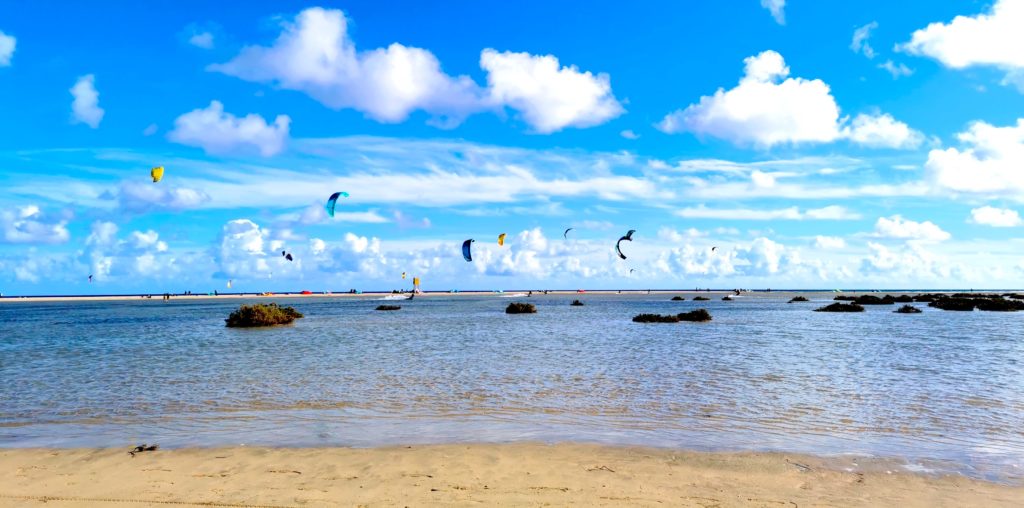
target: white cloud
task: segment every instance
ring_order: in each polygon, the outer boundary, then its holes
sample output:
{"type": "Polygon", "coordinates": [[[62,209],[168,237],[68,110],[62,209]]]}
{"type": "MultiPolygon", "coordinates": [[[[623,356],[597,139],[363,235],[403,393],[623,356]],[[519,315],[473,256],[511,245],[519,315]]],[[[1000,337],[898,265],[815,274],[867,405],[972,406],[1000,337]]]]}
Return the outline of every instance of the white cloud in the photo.
{"type": "Polygon", "coordinates": [[[768,9],[775,21],[780,25],[785,25],[785,16],[784,9],[786,0],[761,0],[760,3],[763,8],[768,9]]]}
{"type": "Polygon", "coordinates": [[[920,245],[915,243],[909,243],[898,250],[873,242],[869,242],[868,246],[871,252],[869,256],[862,259],[860,270],[863,275],[879,275],[888,280],[896,280],[905,281],[947,279],[954,273],[955,269],[948,260],[942,259],[920,245]]]}
{"type": "Polygon", "coordinates": [[[957,192],[994,195],[1005,194],[1024,199],[1024,117],[1014,125],[1000,128],[981,121],[973,122],[966,131],[956,135],[965,148],[934,149],[930,151],[925,167],[930,178],[940,188],[957,192]]]}
{"type": "Polygon", "coordinates": [[[635,139],[639,139],[640,136],[633,131],[628,129],[620,132],[620,136],[626,139],[635,140],[635,139]]]}
{"type": "Polygon", "coordinates": [[[878,27],[878,24],[875,20],[870,23],[858,28],[854,31],[850,47],[851,50],[856,53],[863,53],[867,58],[872,59],[875,55],[874,49],[869,45],[868,40],[871,34],[871,31],[878,27]]]}
{"type": "Polygon", "coordinates": [[[824,249],[829,250],[842,249],[846,247],[846,243],[844,239],[840,237],[818,235],[815,238],[813,245],[815,249],[824,249]]]}
{"type": "Polygon", "coordinates": [[[197,109],[179,116],[175,121],[175,128],[167,135],[170,140],[183,144],[200,147],[209,153],[222,154],[241,149],[255,149],[264,157],[275,155],[283,150],[288,139],[290,119],[287,115],[278,115],[270,126],[261,115],[250,114],[242,118],[224,112],[222,103],[214,99],[206,109],[197,109]]]}
{"type": "Polygon", "coordinates": [[[160,239],[159,234],[153,230],[131,232],[126,239],[118,239],[118,226],[112,222],[98,221],[92,224],[90,233],[85,242],[85,249],[81,251],[79,260],[88,266],[88,273],[93,276],[93,282],[100,283],[117,279],[137,281],[141,279],[158,280],[174,280],[186,266],[193,270],[200,269],[193,262],[180,259],[174,254],[170,252],[167,243],[160,239]]]}
{"type": "Polygon", "coordinates": [[[390,222],[389,219],[381,215],[375,210],[358,211],[348,210],[340,210],[336,211],[333,217],[327,215],[323,203],[314,202],[297,214],[286,214],[279,218],[285,223],[291,223],[296,222],[304,225],[325,224],[333,222],[362,223],[385,223],[390,222]]]}
{"type": "Polygon", "coordinates": [[[204,49],[212,49],[214,46],[214,37],[212,33],[208,31],[203,31],[201,32],[197,32],[191,35],[188,40],[189,44],[204,49]]]}
{"type": "Polygon", "coordinates": [[[0,67],[10,66],[12,58],[16,48],[16,38],[6,34],[2,31],[0,31],[0,67]]]}
{"type": "Polygon", "coordinates": [[[68,220],[61,219],[55,220],[48,217],[36,205],[28,205],[0,212],[0,227],[3,233],[2,241],[8,243],[47,244],[65,243],[69,240],[70,234],[66,227],[68,220]]]}
{"type": "Polygon", "coordinates": [[[275,83],[282,88],[304,92],[328,107],[355,109],[378,121],[391,123],[404,121],[411,112],[420,109],[458,123],[465,115],[481,108],[481,92],[476,84],[466,76],[452,77],[444,73],[437,58],[430,51],[394,43],[385,48],[359,52],[349,37],[347,19],[341,11],[316,7],[303,10],[290,22],[284,23],[282,32],[271,47],[247,46],[234,59],[224,64],[212,65],[209,69],[251,81],[275,83]]]}
{"type": "Polygon", "coordinates": [[[890,59],[878,65],[878,67],[887,71],[895,79],[912,75],[914,71],[902,63],[895,63],[890,59]]]}
{"type": "Polygon", "coordinates": [[[92,73],[84,76],[79,77],[75,85],[69,90],[73,97],[72,108],[72,118],[75,123],[84,123],[94,129],[98,127],[105,113],[103,109],[98,106],[98,93],[94,85],[96,79],[92,73]]]}
{"type": "Polygon", "coordinates": [[[177,211],[198,208],[210,201],[210,196],[200,190],[182,187],[175,187],[162,184],[143,183],[131,181],[125,181],[121,185],[116,193],[108,196],[117,200],[120,209],[126,212],[137,213],[159,210],[166,210],[177,211]]]}
{"type": "Polygon", "coordinates": [[[227,222],[222,228],[218,251],[218,261],[221,272],[230,277],[237,278],[242,277],[257,278],[272,273],[265,247],[269,247],[269,231],[262,229],[255,223],[247,219],[238,219],[227,222]]]}
{"type": "Polygon", "coordinates": [[[251,81],[274,83],[282,88],[304,92],[325,105],[335,109],[352,108],[379,122],[395,123],[405,121],[413,111],[422,110],[432,115],[431,123],[443,127],[454,127],[471,113],[508,107],[521,113],[523,120],[537,132],[550,133],[569,127],[583,128],[601,124],[625,111],[612,93],[608,75],[580,71],[574,66],[562,67],[555,56],[485,50],[481,52],[479,64],[487,73],[488,88],[482,88],[467,76],[452,77],[444,72],[437,57],[428,50],[392,43],[389,47],[359,52],[347,32],[349,21],[341,11],[315,7],[304,10],[288,23],[271,47],[247,46],[230,62],[210,66],[209,69],[251,81]]]}
{"type": "Polygon", "coordinates": [[[843,126],[848,120],[840,117],[840,110],[827,84],[818,79],[811,80],[788,77],[791,71],[779,53],[769,50],[745,59],[745,74],[736,87],[729,90],[720,89],[712,96],[705,96],[696,104],[669,114],[656,126],[665,133],[689,132],[725,139],[735,144],[769,148],[778,144],[823,143],[844,139],[867,146],[912,147],[919,142],[920,134],[886,114],[874,115],[859,114],[850,126],[843,126]],[[882,135],[895,135],[895,139],[881,138],[882,135]]]}
{"type": "Polygon", "coordinates": [[[962,69],[973,66],[992,66],[1006,71],[1011,82],[1015,74],[1024,70],[1024,53],[1020,50],[1024,45],[1024,3],[1019,0],[997,0],[989,13],[972,16],[957,16],[949,23],[936,22],[914,32],[908,42],[897,47],[901,50],[911,54],[930,57],[953,69],[962,69]]]}
{"type": "Polygon", "coordinates": [[[588,127],[601,124],[622,114],[625,110],[612,94],[609,75],[603,73],[595,75],[588,71],[582,73],[574,66],[562,67],[554,55],[537,56],[526,53],[500,52],[486,48],[481,54],[480,65],[488,74],[488,96],[494,103],[505,105],[520,112],[527,123],[539,133],[550,133],[569,127],[588,127]]]}
{"type": "Polygon", "coordinates": [[[832,205],[815,209],[808,209],[804,216],[809,219],[826,220],[856,220],[861,218],[861,214],[851,211],[844,207],[836,205],[832,205]]]}
{"type": "Polygon", "coordinates": [[[1024,225],[1024,222],[1017,211],[1010,209],[1004,209],[987,206],[972,209],[969,222],[996,227],[1014,227],[1024,225]]]}
{"type": "Polygon", "coordinates": [[[736,220],[800,220],[804,219],[827,220],[853,220],[861,217],[857,214],[849,211],[843,207],[836,205],[815,209],[810,209],[802,213],[798,207],[792,207],[780,209],[769,209],[765,210],[740,208],[734,209],[712,209],[701,205],[697,207],[684,208],[675,212],[678,216],[686,218],[736,220]]]}
{"type": "Polygon", "coordinates": [[[929,221],[919,222],[905,219],[898,215],[894,215],[890,217],[881,217],[876,221],[874,236],[882,238],[936,242],[948,240],[951,236],[948,232],[944,231],[937,225],[929,221]]]}
{"type": "Polygon", "coordinates": [[[896,148],[909,149],[916,148],[924,142],[924,135],[917,131],[910,128],[904,123],[896,120],[889,114],[872,115],[858,114],[852,121],[849,127],[844,129],[844,135],[853,142],[869,147],[878,148],[896,148]]]}
{"type": "Polygon", "coordinates": [[[148,125],[142,132],[144,136],[150,136],[154,134],[158,131],[158,127],[157,124],[153,123],[153,124],[148,125]]]}

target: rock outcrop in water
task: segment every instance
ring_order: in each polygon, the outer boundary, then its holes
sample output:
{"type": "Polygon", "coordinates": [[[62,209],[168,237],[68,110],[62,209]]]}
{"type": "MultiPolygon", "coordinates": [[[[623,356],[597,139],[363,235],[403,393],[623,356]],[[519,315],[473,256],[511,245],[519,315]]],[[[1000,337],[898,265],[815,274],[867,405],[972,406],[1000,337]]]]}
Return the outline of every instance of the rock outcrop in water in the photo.
{"type": "Polygon", "coordinates": [[[702,296],[698,296],[694,298],[693,301],[709,301],[710,299],[710,298],[702,296]]]}
{"type": "Polygon", "coordinates": [[[238,309],[233,311],[226,320],[226,327],[260,327],[290,324],[296,319],[304,317],[292,307],[281,307],[274,303],[264,304],[243,305],[238,309]]]}
{"type": "Polygon", "coordinates": [[[929,306],[949,311],[972,311],[976,308],[981,311],[1008,312],[1019,311],[1024,310],[1024,301],[1017,300],[1005,299],[1001,296],[997,295],[983,295],[980,297],[969,297],[953,295],[935,299],[928,304],[929,306]]]}
{"type": "Polygon", "coordinates": [[[534,305],[527,303],[513,302],[508,305],[505,311],[508,314],[525,314],[536,313],[536,309],[534,305]]]}
{"type": "Polygon", "coordinates": [[[693,311],[682,313],[675,315],[662,315],[645,313],[637,315],[632,318],[632,322],[643,323],[677,323],[682,321],[693,322],[705,322],[713,320],[711,316],[705,309],[698,309],[693,311]]]}
{"type": "Polygon", "coordinates": [[[731,296],[727,295],[721,299],[723,300],[721,301],[733,301],[733,299],[731,296]]]}
{"type": "Polygon", "coordinates": [[[841,303],[834,303],[814,310],[817,312],[863,312],[865,308],[860,305],[855,303],[845,304],[841,303]]]}
{"type": "Polygon", "coordinates": [[[800,296],[795,296],[790,300],[786,303],[804,302],[808,302],[809,301],[806,297],[800,296]]]}
{"type": "Polygon", "coordinates": [[[673,315],[662,315],[645,313],[637,315],[632,318],[632,321],[638,323],[676,323],[680,322],[679,316],[673,315]]]}
{"type": "Polygon", "coordinates": [[[570,304],[572,306],[584,306],[584,303],[581,301],[577,299],[570,304]]]}
{"type": "Polygon", "coordinates": [[[671,301],[685,301],[685,298],[681,296],[673,296],[671,299],[671,301]]]}
{"type": "Polygon", "coordinates": [[[375,310],[380,311],[396,311],[401,309],[401,306],[391,305],[378,305],[375,310]]]}
{"type": "Polygon", "coordinates": [[[835,297],[834,298],[835,301],[855,301],[858,297],[842,295],[839,295],[835,297]]]}
{"type": "Polygon", "coordinates": [[[712,317],[709,312],[704,309],[697,309],[693,311],[678,314],[677,316],[680,321],[697,322],[704,322],[711,321],[712,317]]]}
{"type": "Polygon", "coordinates": [[[898,313],[907,314],[920,313],[923,311],[915,306],[909,305],[904,305],[893,312],[898,313]]]}

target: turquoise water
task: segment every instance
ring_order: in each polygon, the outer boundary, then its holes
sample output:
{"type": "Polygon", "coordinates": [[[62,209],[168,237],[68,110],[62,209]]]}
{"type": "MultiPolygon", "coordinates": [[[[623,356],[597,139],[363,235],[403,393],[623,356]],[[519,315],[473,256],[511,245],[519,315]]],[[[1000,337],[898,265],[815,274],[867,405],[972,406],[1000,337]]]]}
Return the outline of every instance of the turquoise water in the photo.
{"type": "Polygon", "coordinates": [[[570,307],[571,296],[537,296],[513,300],[537,304],[537,315],[507,315],[502,312],[511,299],[494,296],[435,296],[400,302],[400,312],[375,312],[376,298],[295,298],[287,301],[308,316],[291,326],[268,329],[226,329],[222,321],[241,301],[162,301],[7,303],[0,305],[0,447],[122,446],[153,441],[165,446],[265,445],[282,446],[365,446],[448,442],[573,441],[662,446],[703,450],[777,450],[825,455],[850,453],[904,459],[916,470],[963,473],[975,477],[1016,480],[1024,478],[1024,313],[951,313],[928,308],[918,316],[893,314],[894,306],[869,307],[864,314],[811,313],[833,295],[810,294],[811,303],[785,304],[791,294],[745,295],[731,302],[671,302],[668,295],[584,295],[585,307],[570,307]],[[714,317],[713,323],[635,324],[629,319],[639,312],[672,313],[706,307],[714,317]]]}

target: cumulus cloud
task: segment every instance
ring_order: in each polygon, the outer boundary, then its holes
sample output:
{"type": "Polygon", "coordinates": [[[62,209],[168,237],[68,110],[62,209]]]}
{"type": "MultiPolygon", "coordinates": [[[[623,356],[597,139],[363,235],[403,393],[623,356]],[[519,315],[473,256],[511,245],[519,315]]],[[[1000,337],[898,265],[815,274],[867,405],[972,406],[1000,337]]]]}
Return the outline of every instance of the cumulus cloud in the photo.
{"type": "Polygon", "coordinates": [[[874,236],[881,238],[921,241],[926,242],[938,242],[948,240],[952,236],[931,221],[918,222],[911,220],[905,219],[899,215],[894,215],[890,217],[881,217],[876,221],[874,236]]]}
{"type": "Polygon", "coordinates": [[[0,67],[6,67],[11,65],[11,60],[16,48],[16,38],[6,34],[2,31],[0,31],[0,67]]]}
{"type": "Polygon", "coordinates": [[[269,232],[247,218],[228,221],[222,228],[217,254],[220,271],[227,276],[236,278],[240,277],[255,278],[271,273],[271,267],[269,262],[266,248],[270,247],[269,232]]]}
{"type": "Polygon", "coordinates": [[[625,110],[612,94],[609,75],[603,73],[595,75],[588,71],[582,72],[574,66],[563,67],[554,55],[539,56],[526,53],[500,52],[487,48],[481,54],[480,65],[488,74],[488,97],[496,103],[505,105],[520,112],[523,118],[532,128],[541,133],[550,133],[569,127],[588,127],[601,124],[622,114],[625,110]]]}
{"type": "Polygon", "coordinates": [[[888,115],[858,115],[850,126],[844,126],[847,118],[840,118],[840,111],[828,85],[819,79],[789,78],[790,70],[780,53],[769,50],[745,59],[745,74],[737,86],[729,90],[720,89],[712,96],[705,96],[696,104],[669,114],[656,126],[665,133],[689,132],[721,138],[738,145],[752,145],[764,148],[790,143],[824,143],[844,139],[871,147],[909,148],[920,142],[920,134],[888,115]],[[881,135],[896,135],[895,140],[882,139],[881,135]]]}
{"type": "Polygon", "coordinates": [[[972,16],[957,16],[948,23],[936,22],[914,32],[908,42],[897,47],[908,53],[932,58],[953,69],[962,69],[974,66],[991,66],[1006,71],[1010,81],[1017,81],[1014,77],[1024,69],[1024,52],[1019,51],[1024,45],[1024,31],[1020,30],[1024,23],[1024,3],[1017,0],[997,0],[989,12],[972,16]]]}
{"type": "Polygon", "coordinates": [[[225,112],[221,102],[213,100],[207,108],[194,110],[178,117],[175,121],[175,129],[168,134],[168,138],[172,141],[187,145],[201,147],[208,153],[221,154],[239,150],[257,150],[264,158],[282,152],[288,139],[290,119],[287,115],[278,115],[270,126],[262,116],[253,113],[241,118],[225,112]]]}
{"type": "Polygon", "coordinates": [[[972,209],[969,221],[976,224],[986,225],[994,227],[1014,227],[1024,225],[1024,222],[1017,211],[1010,209],[1004,209],[987,206],[972,209]]]}
{"type": "Polygon", "coordinates": [[[870,254],[861,260],[860,272],[864,275],[877,275],[882,276],[889,280],[902,280],[906,281],[923,280],[945,279],[951,276],[955,269],[948,261],[941,258],[919,244],[910,243],[896,249],[874,242],[868,242],[870,254]]]}
{"type": "Polygon", "coordinates": [[[744,208],[722,209],[714,209],[701,205],[697,207],[690,207],[677,210],[674,214],[686,218],[732,220],[800,220],[804,219],[827,220],[852,220],[860,218],[859,214],[852,212],[841,206],[835,205],[814,209],[809,209],[803,212],[796,206],[780,209],[748,209],[744,208]]]}
{"type": "Polygon", "coordinates": [[[935,149],[930,151],[925,167],[930,178],[939,188],[957,192],[999,195],[1003,194],[1024,198],[1024,144],[1024,118],[1018,120],[1016,125],[997,127],[982,121],[972,122],[967,131],[959,133],[957,137],[964,146],[960,148],[935,149]]]}
{"type": "Polygon", "coordinates": [[[323,203],[318,202],[314,202],[297,214],[289,214],[285,215],[280,218],[284,223],[299,223],[305,225],[325,224],[332,222],[367,223],[385,223],[390,222],[388,218],[381,215],[375,210],[358,211],[352,210],[337,210],[332,218],[326,212],[323,203]]]}
{"type": "Polygon", "coordinates": [[[747,244],[720,248],[713,251],[704,247],[696,247],[690,244],[663,252],[655,263],[655,267],[662,272],[685,276],[700,275],[720,277],[729,276],[768,276],[799,268],[803,264],[799,251],[764,237],[759,237],[747,244]]]}
{"type": "Polygon", "coordinates": [[[210,201],[210,197],[203,191],[191,188],[162,185],[155,185],[131,181],[127,181],[122,183],[116,193],[105,195],[112,199],[116,199],[121,210],[132,213],[139,213],[158,210],[178,211],[197,208],[210,201]]]}
{"type": "Polygon", "coordinates": [[[626,139],[635,140],[635,139],[639,139],[640,136],[633,131],[628,129],[620,132],[620,136],[626,139]]]}
{"type": "Polygon", "coordinates": [[[90,233],[85,242],[85,248],[81,253],[80,261],[87,265],[95,283],[100,283],[119,278],[144,278],[154,280],[170,280],[179,275],[186,263],[170,252],[167,244],[155,230],[133,231],[125,238],[118,238],[119,229],[116,224],[106,221],[97,221],[92,224],[90,233]]]}
{"type": "Polygon", "coordinates": [[[776,22],[780,25],[785,25],[785,16],[784,9],[786,0],[761,0],[760,2],[761,6],[769,11],[776,22]]]}
{"type": "Polygon", "coordinates": [[[368,51],[358,51],[348,32],[348,21],[341,11],[315,7],[301,11],[293,21],[284,23],[282,32],[272,46],[247,46],[230,62],[210,66],[210,69],[250,81],[274,83],[282,88],[304,92],[328,107],[355,109],[378,121],[391,123],[404,121],[413,110],[423,110],[435,115],[453,117],[456,121],[481,107],[481,92],[476,84],[467,76],[453,77],[444,73],[437,58],[427,50],[393,43],[387,47],[368,51]]]}
{"type": "Polygon", "coordinates": [[[814,240],[813,245],[815,249],[822,249],[829,250],[842,249],[846,247],[846,243],[844,239],[840,237],[817,235],[814,240]]]}
{"type": "Polygon", "coordinates": [[[852,121],[849,127],[845,128],[843,132],[845,137],[858,144],[869,147],[880,148],[913,149],[921,145],[924,140],[924,135],[917,131],[912,129],[904,123],[896,120],[889,114],[870,115],[864,114],[858,114],[852,121]]]}
{"type": "Polygon", "coordinates": [[[301,11],[293,21],[285,23],[281,34],[271,46],[248,46],[229,62],[210,66],[210,70],[257,82],[274,83],[282,88],[304,92],[325,105],[335,109],[352,108],[379,122],[394,123],[405,121],[414,111],[421,110],[433,115],[432,123],[442,127],[454,127],[470,114],[507,107],[519,112],[523,120],[538,133],[549,133],[569,127],[586,127],[602,124],[625,111],[612,93],[609,75],[581,71],[574,66],[562,66],[555,56],[508,52],[485,49],[481,52],[479,64],[487,73],[488,88],[481,87],[468,76],[450,76],[444,72],[437,57],[428,50],[394,43],[385,48],[360,52],[349,36],[349,21],[341,11],[315,7],[301,11]]]}
{"type": "Polygon", "coordinates": [[[878,27],[878,23],[875,20],[859,28],[854,31],[850,47],[851,50],[856,53],[863,53],[866,57],[870,59],[874,58],[875,54],[874,50],[868,42],[871,34],[871,31],[878,27]]]}
{"type": "Polygon", "coordinates": [[[42,244],[54,244],[68,242],[70,235],[66,227],[68,221],[62,218],[56,219],[49,217],[41,211],[40,207],[33,205],[27,205],[0,212],[0,226],[3,232],[3,241],[7,243],[42,244]]]}
{"type": "Polygon", "coordinates": [[[83,123],[94,129],[98,127],[105,113],[103,109],[98,106],[98,92],[95,87],[95,78],[93,74],[89,74],[84,76],[79,77],[74,86],[69,90],[73,97],[72,108],[72,120],[76,123],[83,123]]]}

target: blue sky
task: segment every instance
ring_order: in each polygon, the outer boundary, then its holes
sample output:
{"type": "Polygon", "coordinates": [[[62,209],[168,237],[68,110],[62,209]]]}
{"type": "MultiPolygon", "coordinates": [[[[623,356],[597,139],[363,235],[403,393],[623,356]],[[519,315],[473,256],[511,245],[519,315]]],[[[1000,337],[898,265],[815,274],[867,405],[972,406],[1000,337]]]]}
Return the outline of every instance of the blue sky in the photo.
{"type": "Polygon", "coordinates": [[[1024,195],[1024,69],[1024,2],[822,2],[746,0],[739,2],[590,3],[586,10],[546,3],[423,2],[251,2],[243,9],[197,2],[153,2],[142,5],[30,2],[6,5],[0,18],[0,107],[5,113],[0,159],[0,289],[5,294],[146,292],[234,290],[326,290],[403,288],[402,272],[422,277],[425,289],[736,287],[1024,287],[1024,227],[1019,212],[1024,195]],[[328,194],[349,191],[332,220],[322,210],[328,194]],[[611,247],[628,228],[638,230],[621,261],[611,247]],[[458,248],[465,238],[477,238],[473,263],[463,262],[458,248]],[[150,182],[149,168],[166,166],[164,181],[150,182]],[[494,242],[498,233],[509,233],[503,248],[494,242]]]}

